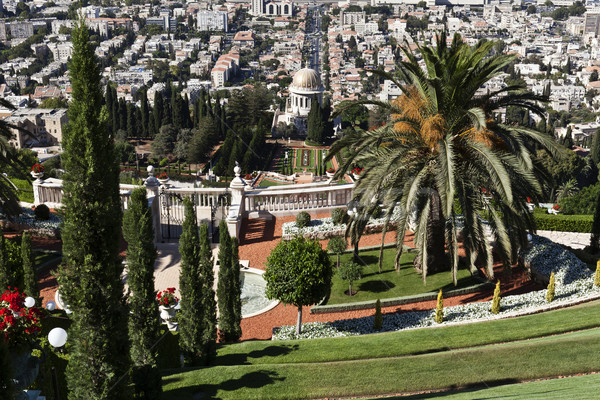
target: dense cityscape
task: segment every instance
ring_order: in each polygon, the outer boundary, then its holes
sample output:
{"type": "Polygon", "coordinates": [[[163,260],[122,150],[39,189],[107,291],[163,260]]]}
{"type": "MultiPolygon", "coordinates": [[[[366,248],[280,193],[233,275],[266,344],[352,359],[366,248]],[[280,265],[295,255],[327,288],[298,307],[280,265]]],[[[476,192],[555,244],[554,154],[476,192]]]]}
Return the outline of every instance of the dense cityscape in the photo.
{"type": "Polygon", "coordinates": [[[407,398],[491,399],[495,398],[594,399],[598,373],[600,269],[600,1],[532,0],[257,0],[157,1],[0,1],[0,340],[0,399],[218,399],[407,398]]]}

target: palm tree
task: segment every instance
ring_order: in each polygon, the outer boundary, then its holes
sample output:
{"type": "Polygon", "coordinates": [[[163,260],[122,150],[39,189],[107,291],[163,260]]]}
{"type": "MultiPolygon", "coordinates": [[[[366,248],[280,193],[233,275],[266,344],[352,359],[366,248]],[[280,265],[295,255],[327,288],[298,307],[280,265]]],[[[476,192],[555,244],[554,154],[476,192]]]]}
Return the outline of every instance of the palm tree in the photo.
{"type": "MultiPolygon", "coordinates": [[[[17,189],[5,173],[13,172],[18,174],[25,167],[18,159],[16,150],[9,142],[13,135],[10,129],[20,129],[15,126],[0,119],[0,207],[6,215],[11,216],[17,215],[21,213],[17,191],[17,189]]],[[[14,107],[10,102],[5,99],[0,99],[0,106],[13,111],[14,107]]]]}
{"type": "Polygon", "coordinates": [[[554,153],[558,148],[550,137],[529,128],[502,124],[496,121],[498,109],[516,105],[537,113],[544,112],[537,103],[545,99],[524,90],[519,84],[491,90],[479,90],[491,79],[499,74],[515,57],[508,55],[494,55],[494,42],[481,42],[470,48],[457,33],[448,48],[445,32],[436,36],[436,46],[424,45],[417,48],[420,58],[406,45],[402,48],[406,60],[398,64],[396,75],[380,73],[398,85],[403,94],[392,102],[362,101],[342,104],[340,110],[359,104],[375,104],[389,112],[389,123],[377,129],[354,132],[339,140],[333,145],[328,157],[338,154],[345,147],[351,153],[336,174],[340,175],[357,165],[363,168],[360,180],[356,183],[352,198],[360,204],[349,225],[347,233],[354,243],[363,231],[367,218],[381,203],[386,211],[385,234],[395,209],[399,209],[397,244],[396,269],[399,263],[405,232],[410,226],[415,233],[414,241],[418,251],[414,264],[426,280],[427,273],[450,265],[455,286],[460,235],[470,268],[474,272],[476,259],[484,260],[488,277],[493,278],[492,249],[486,237],[487,225],[496,241],[496,249],[505,266],[515,259],[517,249],[527,243],[527,232],[535,229],[533,218],[526,206],[526,197],[538,199],[542,193],[538,169],[532,157],[533,150],[540,145],[554,153]]]}

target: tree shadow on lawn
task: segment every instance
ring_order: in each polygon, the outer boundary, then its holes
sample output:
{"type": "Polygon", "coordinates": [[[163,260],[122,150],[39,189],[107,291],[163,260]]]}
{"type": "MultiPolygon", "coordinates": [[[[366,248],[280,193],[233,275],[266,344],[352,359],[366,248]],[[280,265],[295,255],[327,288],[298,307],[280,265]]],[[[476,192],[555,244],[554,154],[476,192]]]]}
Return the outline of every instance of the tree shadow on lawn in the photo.
{"type": "Polygon", "coordinates": [[[257,350],[246,353],[238,353],[228,354],[216,357],[214,365],[247,365],[252,364],[247,360],[254,359],[258,359],[264,357],[275,357],[287,355],[299,348],[299,345],[295,344],[296,345],[282,345],[274,346],[276,345],[269,346],[261,350],[257,350]]]}
{"type": "MultiPolygon", "coordinates": [[[[448,396],[454,396],[460,394],[473,394],[468,397],[474,400],[509,399],[523,399],[523,394],[513,394],[491,393],[488,395],[484,392],[479,395],[476,393],[495,387],[523,383],[515,378],[508,378],[467,385],[459,389],[452,385],[447,391],[418,394],[414,395],[402,396],[386,397],[386,400],[424,400],[436,398],[442,398],[448,396]]],[[[527,396],[533,397],[534,396],[541,398],[545,395],[553,394],[553,398],[557,398],[557,394],[561,392],[565,392],[565,398],[569,398],[568,393],[569,388],[561,388],[552,390],[543,390],[532,392],[527,392],[527,396]]]]}
{"type": "Polygon", "coordinates": [[[359,291],[364,291],[374,293],[382,293],[390,290],[396,286],[395,284],[388,280],[373,280],[371,281],[364,282],[359,285],[359,291]]]}
{"type": "MultiPolygon", "coordinates": [[[[276,382],[286,380],[282,377],[278,377],[277,371],[260,370],[248,373],[237,379],[231,379],[215,384],[202,384],[184,387],[171,390],[165,393],[165,398],[186,399],[219,399],[217,395],[219,391],[235,391],[243,388],[258,389],[276,382]]],[[[163,386],[167,384],[181,381],[183,379],[174,377],[168,378],[163,377],[163,386]]]]}

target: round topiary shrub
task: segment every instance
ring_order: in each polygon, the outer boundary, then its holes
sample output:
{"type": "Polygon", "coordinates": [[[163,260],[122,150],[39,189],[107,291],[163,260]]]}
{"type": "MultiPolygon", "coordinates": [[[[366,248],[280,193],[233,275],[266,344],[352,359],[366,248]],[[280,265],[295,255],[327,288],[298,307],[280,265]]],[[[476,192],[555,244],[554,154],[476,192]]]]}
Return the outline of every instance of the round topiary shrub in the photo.
{"type": "Polygon", "coordinates": [[[346,210],[343,208],[337,208],[333,210],[332,210],[331,214],[332,222],[337,225],[338,224],[343,224],[346,213],[346,210]]]}
{"type": "Polygon", "coordinates": [[[48,220],[50,217],[50,211],[48,207],[44,204],[39,204],[41,205],[36,206],[34,212],[36,220],[48,220]]]}
{"type": "Polygon", "coordinates": [[[309,225],[309,224],[311,220],[310,214],[306,212],[301,212],[297,215],[296,219],[296,223],[299,228],[303,228],[309,225]]]}

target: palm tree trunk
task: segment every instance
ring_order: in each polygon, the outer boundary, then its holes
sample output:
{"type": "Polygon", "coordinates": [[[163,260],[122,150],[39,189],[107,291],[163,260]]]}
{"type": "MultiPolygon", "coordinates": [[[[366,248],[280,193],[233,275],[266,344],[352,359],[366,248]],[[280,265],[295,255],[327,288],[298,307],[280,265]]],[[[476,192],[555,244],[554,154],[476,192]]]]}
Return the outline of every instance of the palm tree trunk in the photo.
{"type": "MultiPolygon", "coordinates": [[[[445,223],[442,211],[440,195],[436,191],[432,191],[430,195],[431,207],[427,223],[427,267],[428,275],[443,270],[448,269],[449,265],[447,256],[445,250],[445,223]]],[[[422,261],[420,256],[417,256],[414,261],[414,265],[418,272],[422,271],[422,261]]]]}

